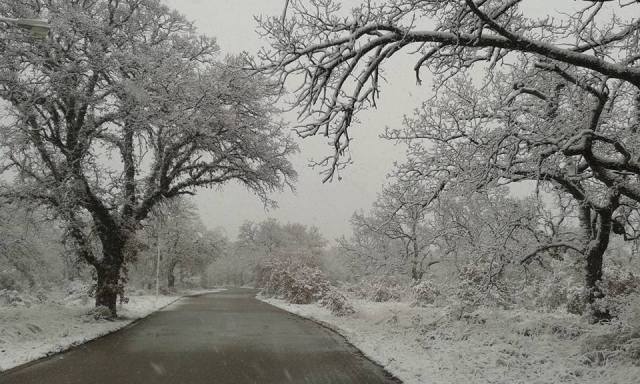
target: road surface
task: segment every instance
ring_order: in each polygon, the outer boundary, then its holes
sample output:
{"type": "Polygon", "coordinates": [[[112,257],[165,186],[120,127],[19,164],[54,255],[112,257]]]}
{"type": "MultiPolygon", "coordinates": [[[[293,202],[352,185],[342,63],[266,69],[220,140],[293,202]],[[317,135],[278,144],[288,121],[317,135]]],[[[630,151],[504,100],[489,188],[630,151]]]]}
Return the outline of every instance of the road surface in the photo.
{"type": "Polygon", "coordinates": [[[247,383],[266,384],[302,383],[317,384],[361,383],[366,384],[399,383],[379,367],[365,358],[339,335],[311,321],[303,319],[255,299],[256,290],[233,289],[217,293],[185,298],[133,325],[113,334],[88,343],[61,354],[0,374],[1,384],[129,384],[243,384],[247,383]]]}

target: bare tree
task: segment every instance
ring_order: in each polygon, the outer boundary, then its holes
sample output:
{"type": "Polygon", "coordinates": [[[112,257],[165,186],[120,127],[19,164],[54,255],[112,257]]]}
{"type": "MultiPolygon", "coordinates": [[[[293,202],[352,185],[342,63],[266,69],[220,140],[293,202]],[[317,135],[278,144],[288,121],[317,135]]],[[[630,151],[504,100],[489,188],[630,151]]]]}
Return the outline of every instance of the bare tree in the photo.
{"type": "Polygon", "coordinates": [[[218,47],[213,39],[198,35],[192,23],[156,0],[138,0],[75,2],[56,0],[47,2],[10,0],[0,3],[0,14],[11,17],[47,18],[52,26],[49,38],[43,41],[27,41],[27,36],[0,40],[0,98],[8,103],[7,123],[3,123],[2,169],[15,176],[15,184],[3,187],[2,195],[36,201],[53,209],[65,222],[84,259],[95,268],[97,276],[96,305],[108,306],[115,316],[117,295],[121,287],[121,272],[128,253],[135,249],[127,245],[142,221],[160,199],[193,193],[197,187],[209,187],[235,180],[245,185],[267,203],[269,192],[292,184],[296,175],[287,158],[297,147],[273,118],[272,85],[261,76],[239,70],[233,58],[223,62],[217,59],[218,47]],[[91,235],[97,239],[97,246],[91,245],[91,235]]]}
{"type": "Polygon", "coordinates": [[[378,196],[369,215],[365,215],[361,213],[354,213],[352,220],[355,233],[366,231],[385,237],[393,241],[398,241],[401,245],[401,263],[409,266],[409,274],[414,281],[419,281],[430,266],[438,262],[432,257],[430,248],[434,241],[427,214],[428,204],[424,204],[424,198],[427,193],[423,185],[415,181],[405,182],[400,180],[385,187],[378,196]]]}
{"type": "Polygon", "coordinates": [[[580,207],[583,241],[547,246],[579,249],[586,259],[586,280],[590,303],[601,295],[597,282],[601,279],[603,257],[612,232],[634,239],[638,215],[635,207],[640,199],[640,174],[637,132],[640,121],[639,19],[629,16],[639,11],[638,2],[610,2],[570,3],[567,9],[547,18],[528,17],[525,1],[461,0],[392,0],[377,5],[367,1],[349,13],[342,11],[337,1],[290,0],[285,16],[260,20],[264,35],[270,39],[272,49],[263,51],[261,65],[282,80],[302,81],[295,93],[303,122],[298,132],[304,137],[320,133],[331,136],[334,153],[320,162],[327,166],[326,181],[332,178],[349,143],[349,129],[357,112],[377,104],[385,62],[399,51],[407,51],[416,56],[415,74],[418,83],[423,67],[433,72],[436,94],[404,128],[387,132],[387,137],[410,142],[410,163],[416,175],[453,184],[467,183],[476,187],[526,180],[550,184],[575,198],[580,207]],[[485,73],[484,79],[470,75],[485,73]]]}
{"type": "Polygon", "coordinates": [[[164,281],[163,285],[170,289],[174,289],[179,279],[179,283],[200,284],[192,280],[198,278],[203,279],[207,267],[226,252],[227,240],[221,233],[208,229],[202,222],[193,202],[183,196],[164,201],[154,208],[149,218],[143,222],[144,230],[138,234],[140,240],[144,245],[144,250],[140,252],[134,263],[139,279],[148,287],[155,278],[158,259],[157,249],[158,245],[160,249],[160,263],[159,267],[164,281]]]}
{"type": "Polygon", "coordinates": [[[379,275],[390,275],[405,274],[406,272],[404,260],[398,256],[403,254],[404,248],[398,241],[382,235],[378,232],[372,231],[367,227],[353,224],[352,227],[352,233],[350,237],[343,236],[337,239],[337,252],[344,257],[352,275],[357,279],[362,276],[379,275]]]}

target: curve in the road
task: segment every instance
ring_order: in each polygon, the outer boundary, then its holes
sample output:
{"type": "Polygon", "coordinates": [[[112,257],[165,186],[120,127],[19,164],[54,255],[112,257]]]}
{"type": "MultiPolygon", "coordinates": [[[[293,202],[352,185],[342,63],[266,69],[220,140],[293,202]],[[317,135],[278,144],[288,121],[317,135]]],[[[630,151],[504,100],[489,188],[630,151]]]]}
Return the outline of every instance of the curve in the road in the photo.
{"type": "Polygon", "coordinates": [[[46,359],[0,374],[0,383],[5,384],[195,384],[281,384],[289,383],[322,384],[360,383],[367,384],[400,383],[381,368],[366,358],[338,334],[322,326],[254,299],[256,290],[232,289],[218,293],[186,298],[123,330],[46,359]]]}

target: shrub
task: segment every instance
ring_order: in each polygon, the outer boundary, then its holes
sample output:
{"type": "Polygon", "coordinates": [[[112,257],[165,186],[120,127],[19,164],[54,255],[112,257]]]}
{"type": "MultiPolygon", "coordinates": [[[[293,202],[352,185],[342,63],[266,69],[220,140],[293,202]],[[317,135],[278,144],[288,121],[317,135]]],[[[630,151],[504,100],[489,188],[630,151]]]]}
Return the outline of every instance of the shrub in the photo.
{"type": "Polygon", "coordinates": [[[603,273],[603,278],[601,286],[606,295],[614,297],[625,296],[637,291],[640,290],[640,276],[635,275],[633,272],[626,270],[619,266],[615,265],[611,265],[604,268],[603,273]]]}
{"type": "Polygon", "coordinates": [[[628,308],[628,304],[634,301],[634,297],[640,292],[640,277],[615,265],[604,267],[603,274],[603,278],[599,285],[604,294],[603,298],[596,300],[595,305],[598,310],[611,314],[614,317],[620,317],[628,308]]]}
{"type": "Polygon", "coordinates": [[[454,289],[454,295],[459,302],[457,303],[460,307],[460,313],[474,310],[480,305],[498,306],[503,308],[507,308],[513,303],[513,298],[510,291],[505,282],[501,278],[490,279],[489,267],[482,263],[477,264],[468,264],[460,267],[458,277],[458,282],[454,289]]]}
{"type": "Polygon", "coordinates": [[[346,290],[351,293],[357,298],[369,300],[376,302],[396,301],[400,300],[405,290],[403,285],[396,278],[389,276],[377,276],[368,278],[359,283],[351,285],[346,290]]]}
{"type": "Polygon", "coordinates": [[[337,316],[344,316],[349,315],[355,313],[353,306],[349,303],[346,297],[341,293],[335,289],[330,289],[320,300],[320,305],[324,307],[329,309],[331,313],[337,316]]]}
{"type": "Polygon", "coordinates": [[[401,299],[402,288],[396,283],[392,281],[388,280],[377,280],[372,286],[371,295],[371,299],[375,302],[380,302],[397,301],[401,299]]]}
{"type": "Polygon", "coordinates": [[[277,260],[273,261],[265,262],[258,266],[257,273],[256,283],[258,287],[263,289],[263,293],[279,297],[295,304],[309,304],[322,298],[330,290],[330,283],[324,274],[316,267],[312,267],[298,263],[289,263],[277,260]]]}
{"type": "Polygon", "coordinates": [[[570,289],[567,287],[567,283],[563,278],[563,277],[557,274],[553,274],[550,279],[543,279],[539,284],[539,290],[534,300],[536,310],[537,309],[541,309],[554,310],[567,304],[568,302],[570,289]]]}
{"type": "Polygon", "coordinates": [[[596,357],[603,353],[607,358],[613,357],[630,361],[635,364],[639,364],[640,352],[640,292],[634,292],[618,298],[616,306],[610,308],[615,308],[616,312],[611,314],[617,316],[612,322],[611,327],[602,327],[592,334],[586,336],[582,341],[582,351],[585,355],[585,363],[589,364],[593,364],[594,356],[596,357]]]}
{"type": "Polygon", "coordinates": [[[415,304],[421,306],[431,304],[433,304],[435,300],[440,294],[439,290],[435,286],[432,281],[422,281],[412,287],[412,291],[415,304]]]}
{"type": "Polygon", "coordinates": [[[571,312],[581,314],[582,310],[579,301],[582,294],[583,286],[583,265],[572,258],[567,257],[556,259],[550,257],[544,262],[548,263],[548,268],[542,268],[538,270],[532,270],[531,278],[526,280],[525,284],[530,292],[529,303],[534,304],[530,309],[541,310],[548,310],[552,311],[565,307],[571,307],[571,312]]]}

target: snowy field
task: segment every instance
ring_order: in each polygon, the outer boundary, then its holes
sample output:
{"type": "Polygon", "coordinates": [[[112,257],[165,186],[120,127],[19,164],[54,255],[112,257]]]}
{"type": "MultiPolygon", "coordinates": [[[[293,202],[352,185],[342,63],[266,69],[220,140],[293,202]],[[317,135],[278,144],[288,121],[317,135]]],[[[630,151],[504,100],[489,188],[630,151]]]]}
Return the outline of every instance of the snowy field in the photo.
{"type": "Polygon", "coordinates": [[[93,307],[92,301],[85,298],[78,299],[66,297],[50,300],[45,303],[33,304],[26,302],[16,305],[0,305],[0,371],[8,369],[70,348],[122,328],[136,320],[145,317],[187,295],[220,291],[224,289],[201,291],[191,291],[173,296],[159,296],[157,301],[155,295],[134,295],[129,297],[129,302],[118,307],[118,321],[96,320],[89,314],[93,307]]]}
{"type": "Polygon", "coordinates": [[[443,307],[414,307],[407,303],[396,302],[378,303],[354,300],[355,315],[337,317],[317,304],[301,305],[290,304],[282,300],[261,298],[265,302],[299,315],[316,320],[336,330],[367,355],[407,384],[503,383],[507,384],[564,383],[637,384],[640,377],[640,334],[636,334],[627,344],[615,351],[606,348],[615,333],[611,326],[585,324],[579,317],[563,313],[543,313],[521,310],[480,311],[460,320],[451,320],[443,307]]]}

